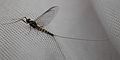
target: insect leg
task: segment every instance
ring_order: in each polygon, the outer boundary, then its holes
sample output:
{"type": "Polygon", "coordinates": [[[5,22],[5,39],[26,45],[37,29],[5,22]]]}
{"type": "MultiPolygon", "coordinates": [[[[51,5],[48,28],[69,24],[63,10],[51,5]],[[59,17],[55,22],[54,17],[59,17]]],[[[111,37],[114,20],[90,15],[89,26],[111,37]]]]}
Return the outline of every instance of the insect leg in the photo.
{"type": "Polygon", "coordinates": [[[18,20],[13,22],[7,23],[0,24],[3,25],[9,24],[18,23],[16,22],[22,21],[26,23],[27,22],[23,20],[23,18],[28,19],[26,17],[15,19],[11,19],[13,20],[18,20]]]}
{"type": "Polygon", "coordinates": [[[30,25],[30,29],[28,33],[29,34],[31,30],[31,26],[30,25]]]}
{"type": "Polygon", "coordinates": [[[38,31],[38,30],[36,30],[37,32],[37,36],[39,32],[38,31]]]}
{"type": "Polygon", "coordinates": [[[11,24],[16,23],[20,21],[21,21],[21,19],[14,22],[6,23],[0,24],[2,25],[11,24]]]}
{"type": "Polygon", "coordinates": [[[29,34],[31,30],[31,25],[30,27],[29,34]]]}

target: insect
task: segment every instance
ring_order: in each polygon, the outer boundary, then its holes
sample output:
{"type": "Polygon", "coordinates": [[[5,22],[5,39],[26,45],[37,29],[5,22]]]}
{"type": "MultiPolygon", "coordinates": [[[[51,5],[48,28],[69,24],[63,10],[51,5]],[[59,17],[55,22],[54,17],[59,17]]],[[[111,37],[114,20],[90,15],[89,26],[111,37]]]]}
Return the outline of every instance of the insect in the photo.
{"type": "Polygon", "coordinates": [[[25,17],[24,17],[26,21],[25,22],[22,18],[21,20],[26,23],[30,25],[30,30],[31,28],[32,26],[33,28],[38,30],[39,31],[43,32],[52,36],[53,36],[55,35],[51,33],[45,29],[42,28],[47,25],[48,25],[53,18],[57,12],[59,8],[58,6],[54,6],[50,8],[40,16],[35,19],[35,21],[32,21],[32,20],[25,17]]]}
{"type": "MultiPolygon", "coordinates": [[[[32,20],[26,17],[21,18],[18,20],[14,22],[8,23],[7,24],[15,23],[21,21],[25,22],[25,23],[30,25],[30,29],[31,31],[31,27],[38,30],[39,31],[43,32],[54,37],[55,36],[63,38],[65,38],[77,40],[91,41],[105,41],[105,39],[101,40],[97,40],[83,39],[76,38],[66,37],[54,34],[50,32],[45,29],[42,28],[45,26],[46,26],[52,21],[59,9],[59,7],[58,6],[54,6],[50,8],[41,15],[39,16],[34,20],[32,20]]],[[[4,24],[3,23],[3,25],[4,25],[4,24]]]]}
{"type": "MultiPolygon", "coordinates": [[[[72,39],[77,40],[90,41],[106,41],[104,40],[96,40],[82,39],[76,38],[66,37],[54,34],[50,32],[45,29],[43,29],[43,27],[49,24],[55,16],[59,9],[59,7],[58,6],[54,6],[50,8],[46,11],[40,16],[39,16],[34,20],[32,20],[26,17],[21,18],[18,20],[14,22],[11,22],[13,23],[20,22],[18,21],[23,21],[25,23],[30,25],[30,29],[31,31],[31,27],[38,30],[39,31],[43,32],[53,37],[57,36],[58,37],[72,39]]],[[[58,44],[57,45],[61,52],[64,57],[65,57],[61,50],[61,49],[57,41],[54,41],[58,44]]],[[[7,24],[11,24],[12,23],[7,23],[7,24]]],[[[3,25],[4,25],[4,24],[3,23],[3,25]]]]}
{"type": "MultiPolygon", "coordinates": [[[[26,17],[20,18],[18,18],[20,19],[14,22],[8,23],[4,23],[6,24],[10,24],[15,23],[20,21],[24,21],[23,22],[30,25],[30,29],[31,31],[31,27],[38,30],[39,31],[43,32],[52,36],[55,36],[53,35],[55,34],[51,33],[45,29],[43,29],[43,27],[49,24],[54,17],[57,12],[59,8],[58,6],[54,6],[50,8],[46,11],[40,16],[37,17],[34,21],[26,17]]],[[[2,25],[4,25],[3,23],[2,25]]]]}
{"type": "MultiPolygon", "coordinates": [[[[25,23],[30,25],[30,29],[31,31],[31,27],[38,30],[39,31],[43,32],[53,37],[56,36],[54,34],[50,32],[45,29],[43,29],[43,27],[49,24],[54,17],[57,12],[59,8],[58,6],[54,6],[50,8],[46,11],[40,16],[37,17],[34,21],[26,17],[20,18],[18,18],[20,19],[14,22],[6,23],[5,23],[1,25],[7,24],[18,23],[16,22],[23,21],[25,23]]],[[[60,51],[60,52],[65,60],[66,60],[66,58],[62,51],[60,46],[58,42],[57,42],[55,38],[53,40],[55,41],[57,46],[60,51]]]]}

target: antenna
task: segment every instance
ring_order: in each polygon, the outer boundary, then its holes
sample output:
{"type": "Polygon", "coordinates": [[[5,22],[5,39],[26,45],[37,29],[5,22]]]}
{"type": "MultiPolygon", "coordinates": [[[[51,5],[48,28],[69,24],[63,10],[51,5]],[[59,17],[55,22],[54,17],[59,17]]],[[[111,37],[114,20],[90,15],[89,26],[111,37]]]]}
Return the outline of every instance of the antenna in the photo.
{"type": "Polygon", "coordinates": [[[18,20],[13,22],[7,23],[0,24],[2,25],[11,24],[16,23],[20,21],[26,22],[22,19],[27,17],[22,17],[24,18],[17,18],[20,20],[14,19],[11,20],[18,20]]]}

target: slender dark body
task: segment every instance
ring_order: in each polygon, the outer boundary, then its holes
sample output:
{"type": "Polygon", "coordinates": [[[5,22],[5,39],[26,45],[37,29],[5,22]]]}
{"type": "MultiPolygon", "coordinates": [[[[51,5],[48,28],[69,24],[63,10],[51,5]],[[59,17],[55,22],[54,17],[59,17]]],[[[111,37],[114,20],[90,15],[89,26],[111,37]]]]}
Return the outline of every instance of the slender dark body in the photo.
{"type": "Polygon", "coordinates": [[[24,22],[29,24],[29,25],[35,29],[37,29],[39,31],[43,32],[52,36],[53,36],[55,35],[51,33],[41,27],[39,27],[35,21],[30,21],[32,20],[25,18],[27,17],[23,17],[27,20],[25,22],[23,19],[24,22]]]}

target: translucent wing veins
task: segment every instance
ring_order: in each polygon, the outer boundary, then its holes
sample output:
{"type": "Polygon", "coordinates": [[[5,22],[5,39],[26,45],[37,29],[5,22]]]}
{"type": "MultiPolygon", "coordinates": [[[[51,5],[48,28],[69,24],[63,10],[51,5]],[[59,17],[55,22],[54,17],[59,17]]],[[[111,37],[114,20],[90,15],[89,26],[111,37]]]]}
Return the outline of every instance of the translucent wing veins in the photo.
{"type": "Polygon", "coordinates": [[[37,17],[37,19],[35,19],[36,23],[40,26],[44,26],[48,25],[51,21],[51,19],[52,21],[58,11],[59,7],[58,6],[54,6],[50,8],[40,16],[37,17]]]}

